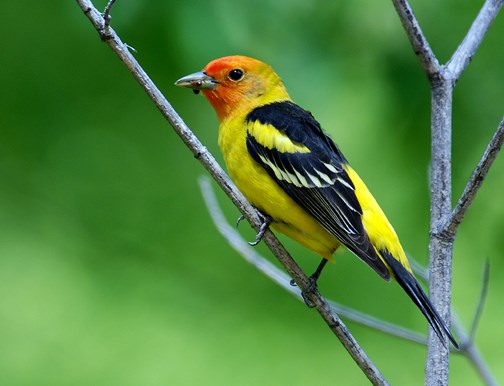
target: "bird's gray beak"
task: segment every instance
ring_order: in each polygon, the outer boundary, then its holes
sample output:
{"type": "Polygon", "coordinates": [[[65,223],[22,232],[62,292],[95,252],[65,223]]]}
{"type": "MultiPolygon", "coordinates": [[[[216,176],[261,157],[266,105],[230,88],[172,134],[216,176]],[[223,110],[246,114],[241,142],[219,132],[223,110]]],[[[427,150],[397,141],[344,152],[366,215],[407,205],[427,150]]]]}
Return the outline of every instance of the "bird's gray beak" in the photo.
{"type": "Polygon", "coordinates": [[[190,88],[194,90],[202,90],[206,89],[213,90],[218,83],[215,79],[208,75],[204,72],[198,72],[185,76],[177,80],[175,83],[176,86],[190,88]]]}

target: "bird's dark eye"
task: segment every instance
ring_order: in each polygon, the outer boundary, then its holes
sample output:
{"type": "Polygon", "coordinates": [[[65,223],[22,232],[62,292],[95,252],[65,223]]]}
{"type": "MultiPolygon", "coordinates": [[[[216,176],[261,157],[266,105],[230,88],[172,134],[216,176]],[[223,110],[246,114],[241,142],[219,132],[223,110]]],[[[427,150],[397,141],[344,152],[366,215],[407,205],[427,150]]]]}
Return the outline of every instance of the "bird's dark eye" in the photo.
{"type": "Polygon", "coordinates": [[[244,71],[240,69],[232,69],[228,74],[228,78],[233,81],[240,81],[244,76],[244,71]]]}

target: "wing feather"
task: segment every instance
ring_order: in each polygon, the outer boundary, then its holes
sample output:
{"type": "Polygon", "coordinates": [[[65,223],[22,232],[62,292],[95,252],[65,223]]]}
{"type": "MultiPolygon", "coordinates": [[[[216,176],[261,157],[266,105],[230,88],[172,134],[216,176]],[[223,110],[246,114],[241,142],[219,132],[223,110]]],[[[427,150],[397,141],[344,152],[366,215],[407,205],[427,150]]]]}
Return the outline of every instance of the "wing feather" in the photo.
{"type": "Polygon", "coordinates": [[[310,113],[291,102],[286,101],[273,103],[254,109],[245,119],[249,129],[247,135],[247,149],[256,162],[260,164],[284,191],[299,205],[312,216],[331,234],[384,278],[388,280],[390,275],[385,263],[379,258],[364,228],[361,217],[362,210],[356,196],[354,184],[346,172],[344,166],[347,162],[335,143],[323,132],[319,124],[310,113]],[[270,136],[278,135],[285,148],[292,151],[279,151],[272,145],[278,141],[270,136]],[[261,125],[265,125],[265,130],[269,130],[269,136],[258,135],[261,125]]]}

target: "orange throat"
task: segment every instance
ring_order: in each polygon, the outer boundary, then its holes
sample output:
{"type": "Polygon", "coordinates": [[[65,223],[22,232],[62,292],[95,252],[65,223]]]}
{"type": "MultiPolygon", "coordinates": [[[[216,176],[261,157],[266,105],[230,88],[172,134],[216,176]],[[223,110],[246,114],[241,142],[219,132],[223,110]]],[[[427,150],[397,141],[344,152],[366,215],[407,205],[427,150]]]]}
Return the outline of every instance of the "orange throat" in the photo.
{"type": "Polygon", "coordinates": [[[231,108],[218,92],[214,90],[203,90],[202,93],[208,100],[214,109],[217,114],[219,121],[222,121],[230,112],[231,108]]]}

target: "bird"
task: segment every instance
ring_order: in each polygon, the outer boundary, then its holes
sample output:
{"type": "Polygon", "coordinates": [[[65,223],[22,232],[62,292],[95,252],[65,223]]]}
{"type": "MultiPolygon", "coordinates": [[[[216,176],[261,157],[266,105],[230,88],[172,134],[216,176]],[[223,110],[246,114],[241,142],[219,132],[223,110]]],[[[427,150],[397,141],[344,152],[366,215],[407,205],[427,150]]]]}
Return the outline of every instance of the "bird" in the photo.
{"type": "MultiPolygon", "coordinates": [[[[326,134],[311,113],[293,102],[279,76],[268,64],[250,57],[235,55],[216,59],[207,64],[203,70],[178,79],[174,85],[191,89],[197,95],[200,91],[211,104],[219,119],[218,143],[231,178],[250,203],[269,219],[264,224],[285,235],[322,257],[322,261],[311,278],[315,284],[327,261],[333,260],[333,254],[342,245],[359,258],[385,280],[395,279],[423,314],[444,345],[446,336],[457,349],[458,343],[416,279],[396,233],[374,197],[333,140],[326,134]]],[[[256,242],[263,236],[258,234],[256,242]]]]}

